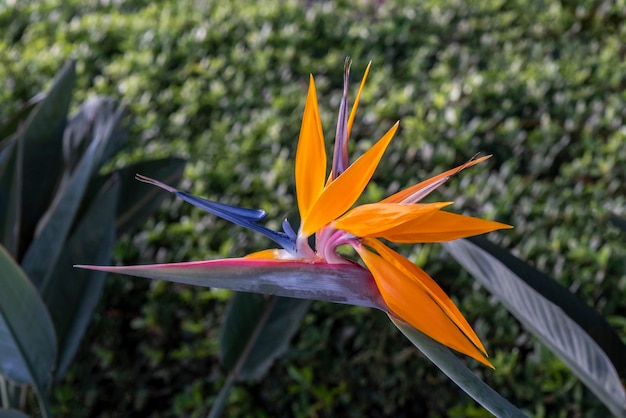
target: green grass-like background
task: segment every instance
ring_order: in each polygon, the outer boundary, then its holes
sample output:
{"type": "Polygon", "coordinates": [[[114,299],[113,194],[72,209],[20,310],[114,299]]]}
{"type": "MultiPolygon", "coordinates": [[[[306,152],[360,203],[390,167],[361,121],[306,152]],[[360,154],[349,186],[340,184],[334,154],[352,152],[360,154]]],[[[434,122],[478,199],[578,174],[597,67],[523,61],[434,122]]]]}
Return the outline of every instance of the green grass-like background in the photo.
{"type": "MultiPolygon", "coordinates": [[[[79,75],[75,104],[94,94],[107,94],[130,105],[134,118],[132,141],[116,166],[144,158],[178,155],[190,158],[182,188],[195,194],[227,203],[267,209],[271,227],[278,227],[283,217],[297,218],[292,166],[310,72],[315,75],[325,133],[330,150],[341,92],[343,60],[352,57],[352,99],[368,60],[373,63],[352,134],[351,155],[360,155],[398,119],[402,124],[363,198],[369,202],[463,162],[479,151],[495,156],[448,183],[431,200],[454,200],[452,210],[512,224],[516,228],[489,236],[575,292],[609,319],[621,336],[626,336],[626,236],[609,222],[609,213],[626,216],[626,9],[625,0],[607,1],[363,1],[114,1],[46,0],[13,2],[0,8],[0,120],[8,116],[22,103],[45,87],[67,58],[77,58],[79,75]]],[[[108,278],[105,294],[80,352],[66,379],[52,390],[53,403],[58,416],[205,416],[224,380],[219,361],[219,328],[230,293],[117,276],[108,278]]],[[[243,383],[234,390],[224,416],[467,417],[488,415],[427,361],[379,311],[315,302],[288,352],[261,381],[243,383]]],[[[411,259],[424,267],[457,302],[487,346],[497,370],[488,370],[468,360],[477,373],[505,397],[535,417],[605,416],[608,412],[559,360],[520,327],[519,323],[436,245],[399,247],[411,259]]],[[[114,262],[124,264],[183,261],[244,255],[271,245],[268,240],[172,199],[142,229],[120,239],[114,262]]]]}

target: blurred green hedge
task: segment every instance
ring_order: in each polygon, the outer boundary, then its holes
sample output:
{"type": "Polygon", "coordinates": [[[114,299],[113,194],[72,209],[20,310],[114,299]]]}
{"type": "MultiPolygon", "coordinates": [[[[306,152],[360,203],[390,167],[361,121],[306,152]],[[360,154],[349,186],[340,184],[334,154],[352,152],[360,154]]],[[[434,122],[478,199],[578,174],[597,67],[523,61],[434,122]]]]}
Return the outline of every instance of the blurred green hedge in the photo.
{"type": "MultiPolygon", "coordinates": [[[[135,117],[132,149],[114,164],[118,165],[148,157],[179,155],[190,157],[184,188],[196,194],[225,202],[267,209],[274,227],[286,216],[295,217],[293,162],[309,72],[315,75],[328,144],[333,137],[345,55],[352,57],[352,94],[369,59],[374,62],[353,131],[352,151],[358,156],[398,118],[402,126],[365,195],[373,199],[469,159],[476,152],[493,153],[494,158],[454,179],[435,197],[455,201],[453,210],[513,224],[516,229],[489,236],[568,287],[610,319],[621,334],[626,336],[626,237],[607,220],[610,213],[626,216],[626,7],[624,0],[570,2],[480,1],[324,2],[302,1],[116,1],[44,0],[15,2],[0,9],[0,120],[44,87],[68,56],[78,59],[78,101],[102,92],[127,102],[135,117]]],[[[58,415],[69,416],[205,416],[224,378],[220,373],[217,338],[228,293],[112,276],[89,336],[65,383],[53,392],[58,415]]],[[[226,416],[485,416],[481,410],[413,349],[379,312],[315,302],[289,352],[261,382],[239,385],[232,397],[226,416]]],[[[497,368],[494,372],[475,366],[479,374],[505,397],[534,416],[602,416],[607,412],[555,357],[522,330],[518,323],[435,245],[402,248],[452,295],[484,340],[497,368]]],[[[268,246],[266,240],[171,199],[155,218],[117,244],[118,263],[167,262],[242,255],[268,246]]]]}

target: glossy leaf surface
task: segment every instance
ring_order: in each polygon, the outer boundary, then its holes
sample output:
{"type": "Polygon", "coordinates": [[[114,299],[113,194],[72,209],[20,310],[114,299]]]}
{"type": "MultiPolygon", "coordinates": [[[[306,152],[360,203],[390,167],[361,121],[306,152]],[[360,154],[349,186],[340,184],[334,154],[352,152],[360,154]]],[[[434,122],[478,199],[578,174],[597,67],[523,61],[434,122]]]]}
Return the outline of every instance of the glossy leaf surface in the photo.
{"type": "MultiPolygon", "coordinates": [[[[558,305],[549,299],[542,293],[524,280],[518,274],[533,272],[526,265],[517,263],[501,254],[497,257],[469,240],[459,240],[444,244],[446,248],[454,258],[470,272],[472,276],[491,291],[511,313],[560,358],[565,362],[575,375],[581,379],[616,416],[626,416],[626,393],[615,367],[605,352],[587,332],[558,305]],[[509,261],[506,265],[499,257],[509,261]]],[[[555,299],[559,295],[551,295],[555,299]]]]}

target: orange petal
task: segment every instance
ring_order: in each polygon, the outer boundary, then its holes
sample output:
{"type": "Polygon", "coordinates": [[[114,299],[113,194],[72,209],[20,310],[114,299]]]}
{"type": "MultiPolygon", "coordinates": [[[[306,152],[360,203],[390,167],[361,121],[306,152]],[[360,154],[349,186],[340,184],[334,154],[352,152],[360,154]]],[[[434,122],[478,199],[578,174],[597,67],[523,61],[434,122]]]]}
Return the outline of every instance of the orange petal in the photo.
{"type": "Polygon", "coordinates": [[[348,120],[347,136],[349,139],[353,123],[360,100],[361,94],[371,66],[371,60],[367,66],[363,77],[356,97],[348,120]]]}
{"type": "Polygon", "coordinates": [[[336,221],[334,223],[334,227],[348,232],[359,237],[378,236],[385,231],[391,229],[410,221],[416,219],[426,218],[443,207],[448,205],[452,202],[436,202],[438,203],[418,204],[380,203],[367,204],[358,206],[352,209],[336,221]]]}
{"type": "Polygon", "coordinates": [[[444,183],[451,177],[463,170],[481,162],[491,157],[491,155],[487,155],[476,159],[471,160],[462,165],[414,185],[407,188],[381,201],[381,203],[398,203],[402,202],[407,203],[415,203],[444,183]]]}
{"type": "Polygon", "coordinates": [[[455,324],[476,347],[487,356],[486,351],[480,340],[471,327],[465,318],[453,302],[432,278],[423,270],[411,262],[376,239],[368,239],[363,242],[377,251],[379,255],[417,282],[441,308],[455,324]]]}
{"type": "Polygon", "coordinates": [[[244,258],[258,259],[262,259],[281,260],[293,261],[293,257],[286,251],[282,249],[266,249],[246,255],[244,258]]]}
{"type": "Polygon", "coordinates": [[[391,241],[401,243],[414,243],[443,242],[478,235],[500,229],[509,229],[513,227],[506,224],[463,215],[456,214],[444,211],[438,211],[425,218],[420,218],[409,221],[394,228],[389,229],[385,231],[379,236],[391,241]]]}
{"type": "Polygon", "coordinates": [[[397,122],[381,139],[364,154],[352,164],[338,177],[327,186],[312,207],[307,217],[302,216],[302,232],[306,235],[310,235],[325,225],[339,217],[353,205],[364,190],[390,141],[398,128],[397,122]]]}
{"type": "Polygon", "coordinates": [[[493,367],[485,357],[453,322],[423,287],[401,270],[381,257],[367,250],[362,246],[357,246],[357,250],[373,276],[385,302],[394,314],[420,331],[443,344],[469,356],[488,366],[493,367]]]}
{"type": "Polygon", "coordinates": [[[324,185],[326,170],[326,157],[322,127],[318,106],[316,91],[313,77],[310,75],[310,83],[302,121],[296,156],[295,170],[296,190],[301,219],[305,219],[315,202],[322,192],[324,185]]]}

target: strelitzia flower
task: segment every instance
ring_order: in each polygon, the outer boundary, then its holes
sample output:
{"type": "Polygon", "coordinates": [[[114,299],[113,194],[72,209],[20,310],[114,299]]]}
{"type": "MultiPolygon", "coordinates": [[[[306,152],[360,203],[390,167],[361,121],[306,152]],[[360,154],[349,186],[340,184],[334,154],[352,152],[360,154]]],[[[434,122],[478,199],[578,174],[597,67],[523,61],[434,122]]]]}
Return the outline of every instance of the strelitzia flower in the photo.
{"type": "Polygon", "coordinates": [[[194,196],[153,179],[138,175],[137,179],[161,188],[198,207],[241,226],[262,233],[281,247],[257,252],[242,258],[183,263],[122,267],[80,266],[95,269],[132,275],[237,290],[346,303],[377,308],[387,312],[394,320],[406,323],[437,341],[490,366],[485,348],[467,321],[452,301],[428,274],[385,244],[382,240],[398,243],[427,243],[448,241],[511,227],[504,224],[443,211],[451,202],[419,203],[429,194],[459,172],[483,161],[489,157],[474,158],[462,165],[400,191],[379,202],[353,207],[367,185],[398,128],[397,122],[363,155],[351,162],[348,153],[348,142],[366,78],[370,68],[368,64],[352,107],[348,113],[348,92],[350,65],[346,59],[343,95],[340,105],[331,168],[328,174],[323,132],[314,80],[311,76],[296,154],[295,169],[296,192],[301,223],[296,232],[286,219],[283,223],[283,231],[273,231],[260,224],[266,217],[265,211],[232,206],[194,196]],[[337,249],[346,245],[352,247],[361,258],[363,265],[340,255],[337,249]],[[316,238],[314,249],[309,243],[312,236],[316,238]]]}

